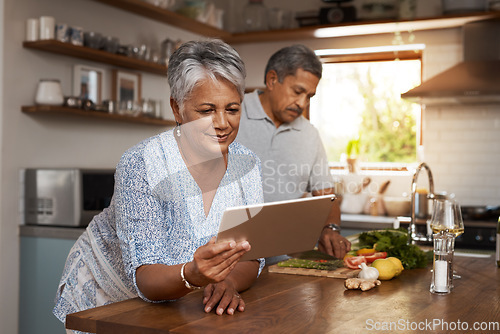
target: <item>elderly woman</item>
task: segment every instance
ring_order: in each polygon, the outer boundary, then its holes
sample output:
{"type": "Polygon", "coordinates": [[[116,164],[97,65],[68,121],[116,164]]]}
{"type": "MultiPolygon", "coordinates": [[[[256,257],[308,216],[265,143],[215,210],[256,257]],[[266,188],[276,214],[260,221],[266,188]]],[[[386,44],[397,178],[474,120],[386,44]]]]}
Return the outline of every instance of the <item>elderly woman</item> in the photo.
{"type": "Polygon", "coordinates": [[[168,80],[171,90],[170,102],[177,124],[175,128],[148,139],[129,149],[122,157],[116,169],[114,194],[110,206],[95,217],[70,251],[59,287],[53,312],[64,323],[66,314],[138,296],[147,301],[162,301],[179,299],[194,289],[204,288],[203,302],[205,313],[215,309],[217,314],[232,314],[245,309],[245,303],[238,293],[250,287],[264,265],[263,260],[238,261],[251,248],[248,242],[216,243],[215,239],[224,208],[263,202],[260,162],[252,152],[234,141],[238,131],[241,104],[244,92],[245,68],[235,49],[220,41],[212,40],[201,42],[189,42],[182,45],[171,57],[168,70],[168,80]]]}

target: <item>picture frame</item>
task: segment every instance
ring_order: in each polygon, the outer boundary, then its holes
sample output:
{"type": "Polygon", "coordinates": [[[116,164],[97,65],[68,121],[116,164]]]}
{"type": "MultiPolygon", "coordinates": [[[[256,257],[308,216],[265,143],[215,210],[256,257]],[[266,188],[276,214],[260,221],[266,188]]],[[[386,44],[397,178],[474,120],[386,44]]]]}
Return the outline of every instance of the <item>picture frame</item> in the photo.
{"type": "Polygon", "coordinates": [[[84,65],[78,64],[73,67],[73,96],[83,99],[88,99],[97,104],[101,104],[102,102],[104,75],[104,70],[100,68],[84,65]]]}
{"type": "Polygon", "coordinates": [[[113,70],[112,87],[112,99],[116,101],[140,101],[142,97],[141,94],[141,74],[139,73],[124,71],[115,69],[113,70]]]}

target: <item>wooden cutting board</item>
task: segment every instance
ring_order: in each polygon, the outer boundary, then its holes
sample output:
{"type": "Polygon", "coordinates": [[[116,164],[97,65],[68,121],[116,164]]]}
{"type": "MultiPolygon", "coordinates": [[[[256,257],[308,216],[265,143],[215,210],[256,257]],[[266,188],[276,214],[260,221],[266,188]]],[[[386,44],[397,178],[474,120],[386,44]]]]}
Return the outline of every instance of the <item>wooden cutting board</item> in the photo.
{"type": "Polygon", "coordinates": [[[357,269],[355,270],[343,267],[344,268],[338,268],[334,270],[326,270],[310,269],[302,268],[284,267],[280,267],[276,264],[268,267],[268,271],[271,273],[277,273],[297,275],[316,276],[335,278],[340,278],[344,279],[348,278],[357,277],[361,269],[357,269]]]}

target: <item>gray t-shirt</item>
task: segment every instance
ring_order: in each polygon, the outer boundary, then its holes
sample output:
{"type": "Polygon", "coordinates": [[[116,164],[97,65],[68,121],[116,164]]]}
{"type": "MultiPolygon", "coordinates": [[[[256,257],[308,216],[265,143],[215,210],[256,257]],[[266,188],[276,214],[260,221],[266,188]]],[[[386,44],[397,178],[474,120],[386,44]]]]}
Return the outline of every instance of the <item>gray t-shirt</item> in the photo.
{"type": "Polygon", "coordinates": [[[305,117],[298,117],[294,122],[282,124],[277,128],[271,119],[266,114],[261,104],[258,96],[259,92],[257,90],[245,95],[243,103],[239,131],[236,140],[254,152],[261,159],[262,165],[264,198],[265,202],[270,202],[300,198],[306,193],[316,190],[333,188],[333,179],[329,171],[327,157],[321,139],[317,130],[305,117]]]}

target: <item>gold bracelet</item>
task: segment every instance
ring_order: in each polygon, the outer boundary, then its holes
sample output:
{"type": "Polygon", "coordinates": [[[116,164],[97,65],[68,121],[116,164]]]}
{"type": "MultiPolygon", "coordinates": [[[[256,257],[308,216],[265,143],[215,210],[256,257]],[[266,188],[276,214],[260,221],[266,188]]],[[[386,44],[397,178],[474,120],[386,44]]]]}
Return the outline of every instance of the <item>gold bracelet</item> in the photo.
{"type": "Polygon", "coordinates": [[[184,275],[184,269],[187,263],[184,263],[181,268],[180,274],[181,274],[182,281],[184,282],[185,287],[191,290],[197,290],[202,288],[203,287],[195,286],[189,283],[186,279],[184,275]]]}

